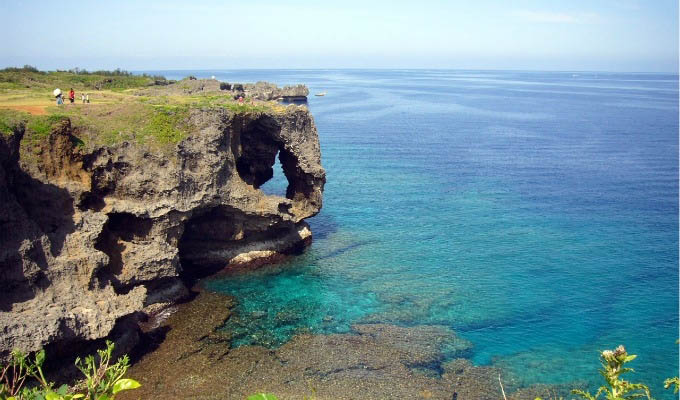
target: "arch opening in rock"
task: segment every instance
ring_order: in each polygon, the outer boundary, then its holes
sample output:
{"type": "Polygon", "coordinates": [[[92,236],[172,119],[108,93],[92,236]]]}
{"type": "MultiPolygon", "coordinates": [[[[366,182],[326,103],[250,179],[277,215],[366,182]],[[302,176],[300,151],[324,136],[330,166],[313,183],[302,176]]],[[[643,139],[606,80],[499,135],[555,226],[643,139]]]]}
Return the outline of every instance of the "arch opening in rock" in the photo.
{"type": "Polygon", "coordinates": [[[273,170],[273,176],[262,185],[258,188],[268,195],[274,195],[282,197],[286,197],[287,195],[288,188],[290,184],[283,170],[283,167],[280,160],[280,151],[275,159],[275,162],[272,168],[273,170]]]}
{"type": "Polygon", "coordinates": [[[273,139],[269,130],[273,129],[268,125],[259,124],[257,120],[246,125],[240,133],[240,154],[236,162],[236,168],[239,175],[244,181],[257,189],[266,182],[271,179],[274,173],[273,167],[280,145],[273,139]]]}
{"type": "Polygon", "coordinates": [[[240,155],[236,161],[236,167],[240,177],[247,183],[258,189],[262,190],[269,194],[279,195],[291,199],[306,197],[314,190],[310,185],[305,185],[305,177],[299,165],[299,160],[292,152],[285,148],[284,143],[279,139],[281,132],[281,126],[273,119],[269,117],[261,117],[245,125],[240,134],[240,155]],[[276,171],[282,171],[281,176],[275,174],[276,171]]]}

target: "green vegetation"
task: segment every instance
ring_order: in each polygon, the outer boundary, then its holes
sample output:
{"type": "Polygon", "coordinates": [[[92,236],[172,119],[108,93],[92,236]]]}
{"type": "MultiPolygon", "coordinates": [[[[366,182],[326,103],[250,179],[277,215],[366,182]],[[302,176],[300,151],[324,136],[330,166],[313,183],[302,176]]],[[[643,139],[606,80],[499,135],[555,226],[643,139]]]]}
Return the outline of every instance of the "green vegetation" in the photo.
{"type": "Polygon", "coordinates": [[[43,139],[48,137],[54,127],[69,117],[63,114],[51,114],[53,115],[39,116],[28,116],[27,121],[26,130],[31,133],[34,139],[43,139]]]}
{"type": "Polygon", "coordinates": [[[96,108],[70,108],[58,109],[56,113],[45,115],[34,115],[20,111],[0,109],[0,134],[9,135],[20,125],[26,126],[22,146],[32,147],[40,143],[64,120],[70,119],[73,129],[78,135],[77,141],[79,146],[87,146],[112,145],[120,142],[133,140],[139,143],[159,147],[176,144],[187,136],[190,131],[190,126],[188,122],[189,106],[181,105],[155,106],[141,103],[103,105],[96,108]]]}
{"type": "Polygon", "coordinates": [[[2,71],[13,72],[36,72],[40,73],[42,71],[39,71],[36,67],[26,64],[21,68],[15,67],[9,67],[2,70],[2,71]]]}
{"type": "Polygon", "coordinates": [[[88,145],[111,145],[125,141],[135,141],[141,144],[163,148],[176,144],[187,136],[190,130],[190,126],[188,122],[189,110],[187,106],[178,105],[158,106],[140,103],[130,103],[126,104],[104,106],[94,109],[76,109],[71,112],[72,124],[81,132],[80,136],[88,145]]]}
{"type": "Polygon", "coordinates": [[[645,384],[637,383],[631,383],[621,378],[622,374],[635,371],[633,369],[624,367],[625,364],[635,359],[637,355],[628,355],[624,347],[622,345],[613,350],[608,350],[602,351],[600,356],[602,367],[600,373],[604,378],[607,384],[606,386],[601,386],[594,396],[587,392],[580,390],[573,390],[572,393],[580,396],[581,398],[589,400],[596,400],[604,393],[606,400],[625,400],[645,397],[651,400],[651,395],[649,389],[645,384]]]}
{"type": "Polygon", "coordinates": [[[278,400],[278,398],[274,395],[272,394],[261,393],[253,395],[252,395],[247,398],[247,400],[278,400]]]}
{"type": "Polygon", "coordinates": [[[129,359],[126,355],[118,359],[116,363],[111,364],[111,357],[114,347],[113,342],[107,341],[105,349],[97,351],[97,357],[90,355],[82,362],[79,357],[75,363],[77,367],[85,376],[85,380],[72,388],[64,384],[55,390],[54,383],[46,381],[42,368],[45,358],[44,350],[37,352],[33,358],[19,351],[13,352],[10,362],[4,366],[0,365],[0,400],[73,400],[77,399],[92,400],[114,400],[117,393],[140,387],[139,383],[132,379],[123,378],[129,366],[129,359]],[[32,379],[33,387],[26,384],[32,379]]]}
{"type": "Polygon", "coordinates": [[[162,145],[171,144],[175,144],[182,140],[186,135],[188,128],[186,121],[188,114],[188,107],[176,106],[167,106],[163,107],[157,107],[152,114],[148,123],[143,129],[143,137],[154,137],[157,142],[162,145]]]}
{"type": "Polygon", "coordinates": [[[110,364],[111,360],[111,356],[114,346],[112,342],[107,341],[106,345],[106,349],[98,350],[98,361],[93,355],[87,356],[83,362],[80,358],[76,359],[75,363],[77,367],[86,377],[84,384],[86,390],[85,399],[90,400],[106,400],[111,399],[120,391],[138,388],[140,385],[137,381],[123,378],[129,366],[129,359],[127,355],[123,356],[114,364],[110,364]]]}
{"type": "Polygon", "coordinates": [[[72,87],[78,89],[100,90],[105,89],[126,89],[147,86],[159,83],[164,84],[168,82],[162,76],[137,75],[119,69],[112,71],[103,70],[90,72],[76,68],[68,71],[40,71],[29,65],[22,68],[6,68],[0,71],[0,89],[17,89],[43,87],[61,87],[67,90],[72,87]]]}
{"type": "MultiPolygon", "coordinates": [[[[621,378],[621,375],[635,371],[631,368],[625,367],[625,364],[634,360],[638,356],[634,355],[629,355],[623,345],[619,345],[615,350],[605,350],[600,353],[600,359],[602,367],[599,372],[606,381],[606,385],[601,386],[593,396],[588,392],[577,389],[572,390],[572,394],[575,394],[586,400],[598,400],[603,394],[605,400],[627,400],[641,398],[652,399],[650,391],[647,385],[640,383],[632,383],[621,378]]],[[[677,395],[680,384],[680,379],[676,377],[665,379],[664,384],[665,389],[675,386],[674,391],[677,395]]],[[[541,398],[537,398],[534,400],[541,400],[541,398]]],[[[560,396],[559,400],[563,400],[560,396]]]]}
{"type": "Polygon", "coordinates": [[[285,107],[281,106],[277,104],[259,103],[253,104],[246,103],[242,104],[233,103],[229,103],[224,105],[225,108],[235,113],[252,113],[277,112],[281,112],[285,111],[285,107]]]}
{"type": "Polygon", "coordinates": [[[0,134],[7,136],[8,135],[12,134],[15,129],[19,126],[26,123],[29,117],[29,114],[22,112],[13,111],[13,110],[0,109],[0,134]]]}
{"type": "Polygon", "coordinates": [[[190,123],[190,109],[225,109],[238,114],[285,113],[286,107],[275,102],[264,102],[246,98],[243,103],[238,103],[231,92],[214,91],[189,93],[177,89],[186,86],[189,90],[203,84],[185,80],[170,86],[165,78],[157,76],[135,75],[123,70],[89,72],[77,68],[67,71],[39,71],[34,67],[28,65],[21,68],[6,68],[0,71],[0,134],[9,135],[17,127],[23,124],[26,128],[22,148],[29,147],[36,151],[35,145],[46,138],[63,118],[69,118],[74,132],[78,137],[78,145],[88,148],[130,141],[157,148],[166,149],[187,137],[194,128],[190,123]],[[76,102],[56,106],[52,91],[58,86],[66,96],[72,86],[76,92],[76,102]],[[84,105],[79,96],[89,93],[91,102],[84,105]]]}

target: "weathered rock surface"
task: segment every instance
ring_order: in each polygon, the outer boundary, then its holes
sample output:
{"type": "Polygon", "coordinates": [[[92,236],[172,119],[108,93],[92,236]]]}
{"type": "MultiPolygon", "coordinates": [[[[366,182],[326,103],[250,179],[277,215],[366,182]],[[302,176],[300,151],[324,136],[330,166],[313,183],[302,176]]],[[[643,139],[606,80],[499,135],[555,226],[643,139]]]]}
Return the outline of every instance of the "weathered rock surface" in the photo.
{"type": "Polygon", "coordinates": [[[278,88],[277,86],[267,82],[258,82],[254,84],[244,84],[244,90],[247,95],[260,100],[273,100],[285,98],[294,99],[304,99],[309,95],[309,91],[307,87],[303,85],[290,86],[286,86],[282,88],[278,88]]]}
{"type": "Polygon", "coordinates": [[[310,242],[310,233],[304,219],[320,212],[325,173],[320,163],[320,147],[313,119],[306,109],[292,106],[280,113],[235,114],[225,110],[192,110],[188,123],[196,129],[173,149],[155,151],[127,142],[90,151],[80,150],[67,119],[45,141],[19,156],[19,144],[23,132],[20,127],[12,136],[0,136],[0,291],[0,356],[5,357],[14,347],[31,352],[53,342],[63,346],[107,336],[118,322],[142,312],[152,312],[187,295],[182,278],[216,270],[230,265],[248,263],[299,250],[310,242]],[[271,177],[277,154],[289,183],[286,198],[264,194],[259,187],[271,177]]]}
{"type": "Polygon", "coordinates": [[[241,95],[255,99],[265,101],[283,99],[305,99],[309,94],[308,88],[304,85],[296,85],[280,87],[274,84],[268,82],[246,83],[245,84],[220,82],[214,79],[185,79],[165,86],[159,86],[148,88],[138,91],[139,95],[150,95],[154,96],[163,95],[177,95],[216,94],[222,94],[231,92],[236,96],[241,95]]]}

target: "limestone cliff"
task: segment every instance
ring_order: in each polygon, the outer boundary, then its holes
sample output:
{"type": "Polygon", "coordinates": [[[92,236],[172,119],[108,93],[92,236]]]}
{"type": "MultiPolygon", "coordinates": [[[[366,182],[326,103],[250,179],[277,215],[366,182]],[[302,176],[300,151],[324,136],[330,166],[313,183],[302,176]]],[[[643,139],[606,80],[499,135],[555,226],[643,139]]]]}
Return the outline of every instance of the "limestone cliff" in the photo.
{"type": "Polygon", "coordinates": [[[0,135],[0,288],[4,294],[0,299],[0,356],[4,357],[14,348],[32,351],[50,344],[67,345],[108,336],[115,325],[142,313],[149,313],[184,296],[187,291],[183,278],[236,264],[271,260],[304,247],[312,238],[304,219],[319,213],[326,174],[320,163],[320,148],[314,120],[306,108],[290,106],[283,112],[234,112],[224,109],[191,109],[188,121],[194,131],[169,151],[153,150],[132,142],[86,150],[79,147],[69,120],[60,123],[44,142],[37,144],[29,159],[18,154],[23,131],[20,125],[12,135],[0,135]],[[271,177],[277,154],[289,184],[285,198],[265,194],[258,188],[271,177]]]}

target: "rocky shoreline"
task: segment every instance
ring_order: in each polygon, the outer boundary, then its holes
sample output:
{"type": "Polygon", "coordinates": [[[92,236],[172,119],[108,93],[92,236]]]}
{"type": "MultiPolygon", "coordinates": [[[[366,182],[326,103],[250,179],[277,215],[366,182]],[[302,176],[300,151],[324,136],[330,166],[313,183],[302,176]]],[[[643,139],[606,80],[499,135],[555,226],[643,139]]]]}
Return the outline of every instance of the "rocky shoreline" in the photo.
{"type": "MultiPolygon", "coordinates": [[[[229,319],[235,317],[235,298],[195,288],[196,299],[179,306],[159,324],[147,327],[140,348],[147,350],[134,355],[134,363],[128,374],[142,383],[142,387],[133,393],[121,393],[120,399],[152,398],[159,397],[171,399],[243,399],[255,393],[273,393],[280,399],[301,399],[305,396],[317,399],[474,399],[502,399],[497,367],[475,367],[466,358],[457,358],[467,353],[473,345],[444,326],[425,326],[403,327],[380,323],[354,324],[349,333],[326,335],[299,334],[277,349],[251,345],[232,348],[230,332],[221,328],[229,319]]],[[[515,390],[511,378],[503,376],[509,399],[534,399],[537,395],[546,398],[556,393],[554,387],[538,386],[515,390]]]]}

